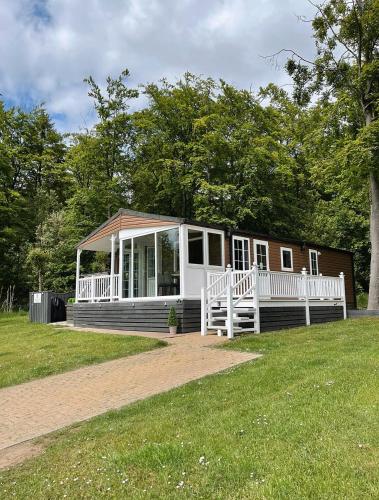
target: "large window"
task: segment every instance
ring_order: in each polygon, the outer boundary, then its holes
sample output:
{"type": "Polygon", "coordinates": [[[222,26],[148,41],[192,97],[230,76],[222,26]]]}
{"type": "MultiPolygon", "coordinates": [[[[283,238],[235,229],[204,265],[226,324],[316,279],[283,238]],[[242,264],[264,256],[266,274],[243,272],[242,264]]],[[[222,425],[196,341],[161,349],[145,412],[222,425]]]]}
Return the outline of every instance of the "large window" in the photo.
{"type": "Polygon", "coordinates": [[[179,229],[176,228],[127,239],[122,241],[122,298],[154,297],[157,296],[180,295],[179,239],[179,229]]]}
{"type": "Polygon", "coordinates": [[[280,247],[281,257],[281,269],[284,271],[293,271],[293,252],[291,248],[280,247]]]}
{"type": "Polygon", "coordinates": [[[268,242],[266,241],[255,240],[254,242],[255,250],[255,258],[259,269],[264,270],[269,270],[268,248],[268,242]]]}
{"type": "Polygon", "coordinates": [[[158,282],[157,291],[159,296],[180,295],[180,278],[179,255],[179,232],[177,228],[157,233],[157,246],[156,250],[157,258],[157,264],[158,282]]]}
{"type": "Polygon", "coordinates": [[[222,234],[213,232],[208,232],[208,264],[211,266],[223,266],[222,257],[223,254],[222,249],[222,234]]]}
{"type": "Polygon", "coordinates": [[[249,257],[249,239],[241,237],[233,237],[233,266],[234,270],[241,271],[245,271],[249,269],[250,262],[249,257]]]}
{"type": "Polygon", "coordinates": [[[204,265],[204,233],[200,230],[188,229],[188,262],[191,264],[197,264],[204,265]]]}
{"type": "Polygon", "coordinates": [[[310,274],[316,276],[319,274],[318,263],[318,252],[315,250],[309,250],[310,270],[310,274]]]}

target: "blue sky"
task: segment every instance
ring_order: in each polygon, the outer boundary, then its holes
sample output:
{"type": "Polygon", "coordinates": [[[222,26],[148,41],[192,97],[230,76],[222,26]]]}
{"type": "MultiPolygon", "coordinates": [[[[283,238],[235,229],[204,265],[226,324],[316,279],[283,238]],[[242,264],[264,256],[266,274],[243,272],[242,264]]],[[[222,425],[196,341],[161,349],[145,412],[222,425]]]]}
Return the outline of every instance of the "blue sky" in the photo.
{"type": "MultiPolygon", "coordinates": [[[[60,131],[75,131],[92,125],[94,118],[93,107],[82,78],[92,74],[99,84],[103,84],[107,75],[117,76],[126,66],[131,73],[130,85],[135,86],[165,77],[173,81],[186,71],[224,79],[238,86],[255,90],[271,81],[286,86],[291,82],[281,66],[275,66],[260,56],[273,53],[282,48],[293,48],[310,58],[314,52],[310,23],[299,22],[297,15],[311,16],[314,10],[306,0],[84,0],[0,0],[0,93],[7,104],[29,108],[43,101],[60,131]]],[[[140,106],[142,102],[135,102],[134,107],[140,106]]]]}

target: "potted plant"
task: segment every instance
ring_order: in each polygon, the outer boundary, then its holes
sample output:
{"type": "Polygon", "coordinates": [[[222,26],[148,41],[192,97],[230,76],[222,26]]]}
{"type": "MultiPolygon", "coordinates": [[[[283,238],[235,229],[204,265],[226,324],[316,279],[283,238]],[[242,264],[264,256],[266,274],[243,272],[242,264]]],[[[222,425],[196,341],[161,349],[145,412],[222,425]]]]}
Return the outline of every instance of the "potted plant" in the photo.
{"type": "Polygon", "coordinates": [[[172,306],[169,311],[167,324],[168,324],[170,335],[176,334],[177,332],[178,321],[175,308],[172,306]]]}

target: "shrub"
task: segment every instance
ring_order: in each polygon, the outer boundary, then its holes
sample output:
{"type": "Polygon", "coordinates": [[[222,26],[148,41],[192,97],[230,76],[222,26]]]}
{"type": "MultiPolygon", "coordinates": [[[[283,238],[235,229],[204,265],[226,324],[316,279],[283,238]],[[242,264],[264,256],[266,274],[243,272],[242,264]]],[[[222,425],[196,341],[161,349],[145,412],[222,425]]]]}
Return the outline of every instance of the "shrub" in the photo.
{"type": "Polygon", "coordinates": [[[172,306],[170,309],[168,316],[168,321],[167,323],[169,327],[172,326],[178,326],[178,322],[175,308],[172,306]]]}

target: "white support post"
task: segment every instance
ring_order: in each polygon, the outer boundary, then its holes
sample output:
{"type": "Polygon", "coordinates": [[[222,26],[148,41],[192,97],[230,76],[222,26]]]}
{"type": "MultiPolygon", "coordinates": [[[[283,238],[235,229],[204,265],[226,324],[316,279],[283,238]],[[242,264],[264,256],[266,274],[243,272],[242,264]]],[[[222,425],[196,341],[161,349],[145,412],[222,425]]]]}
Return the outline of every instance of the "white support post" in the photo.
{"type": "Polygon", "coordinates": [[[207,310],[206,293],[206,289],[202,286],[201,293],[201,335],[203,336],[207,335],[207,310]]]}
{"type": "Polygon", "coordinates": [[[226,323],[227,329],[227,337],[230,339],[234,338],[234,319],[233,296],[233,286],[232,273],[232,269],[229,264],[227,267],[227,282],[226,286],[227,304],[227,319],[226,323]]]}
{"type": "Polygon", "coordinates": [[[345,282],[345,277],[343,272],[341,272],[339,276],[340,280],[341,280],[340,284],[341,290],[341,296],[343,303],[343,315],[344,319],[347,319],[347,312],[346,301],[345,282]]]}
{"type": "Polygon", "coordinates": [[[306,325],[309,326],[310,324],[310,308],[309,303],[308,282],[308,277],[306,268],[304,267],[301,272],[303,276],[303,292],[305,301],[306,315],[306,325]]]}
{"type": "Polygon", "coordinates": [[[114,302],[114,274],[115,254],[115,242],[116,236],[112,233],[111,240],[111,257],[110,278],[110,302],[114,302]]]}
{"type": "Polygon", "coordinates": [[[75,301],[77,304],[79,297],[79,289],[80,269],[80,258],[82,250],[83,249],[78,248],[77,250],[76,269],[76,284],[75,297],[75,301]]]}
{"type": "Polygon", "coordinates": [[[259,270],[257,265],[254,261],[252,268],[254,271],[255,286],[254,301],[254,305],[255,309],[254,318],[255,319],[254,326],[256,333],[260,333],[260,305],[259,300],[260,296],[259,279],[259,270]]]}

